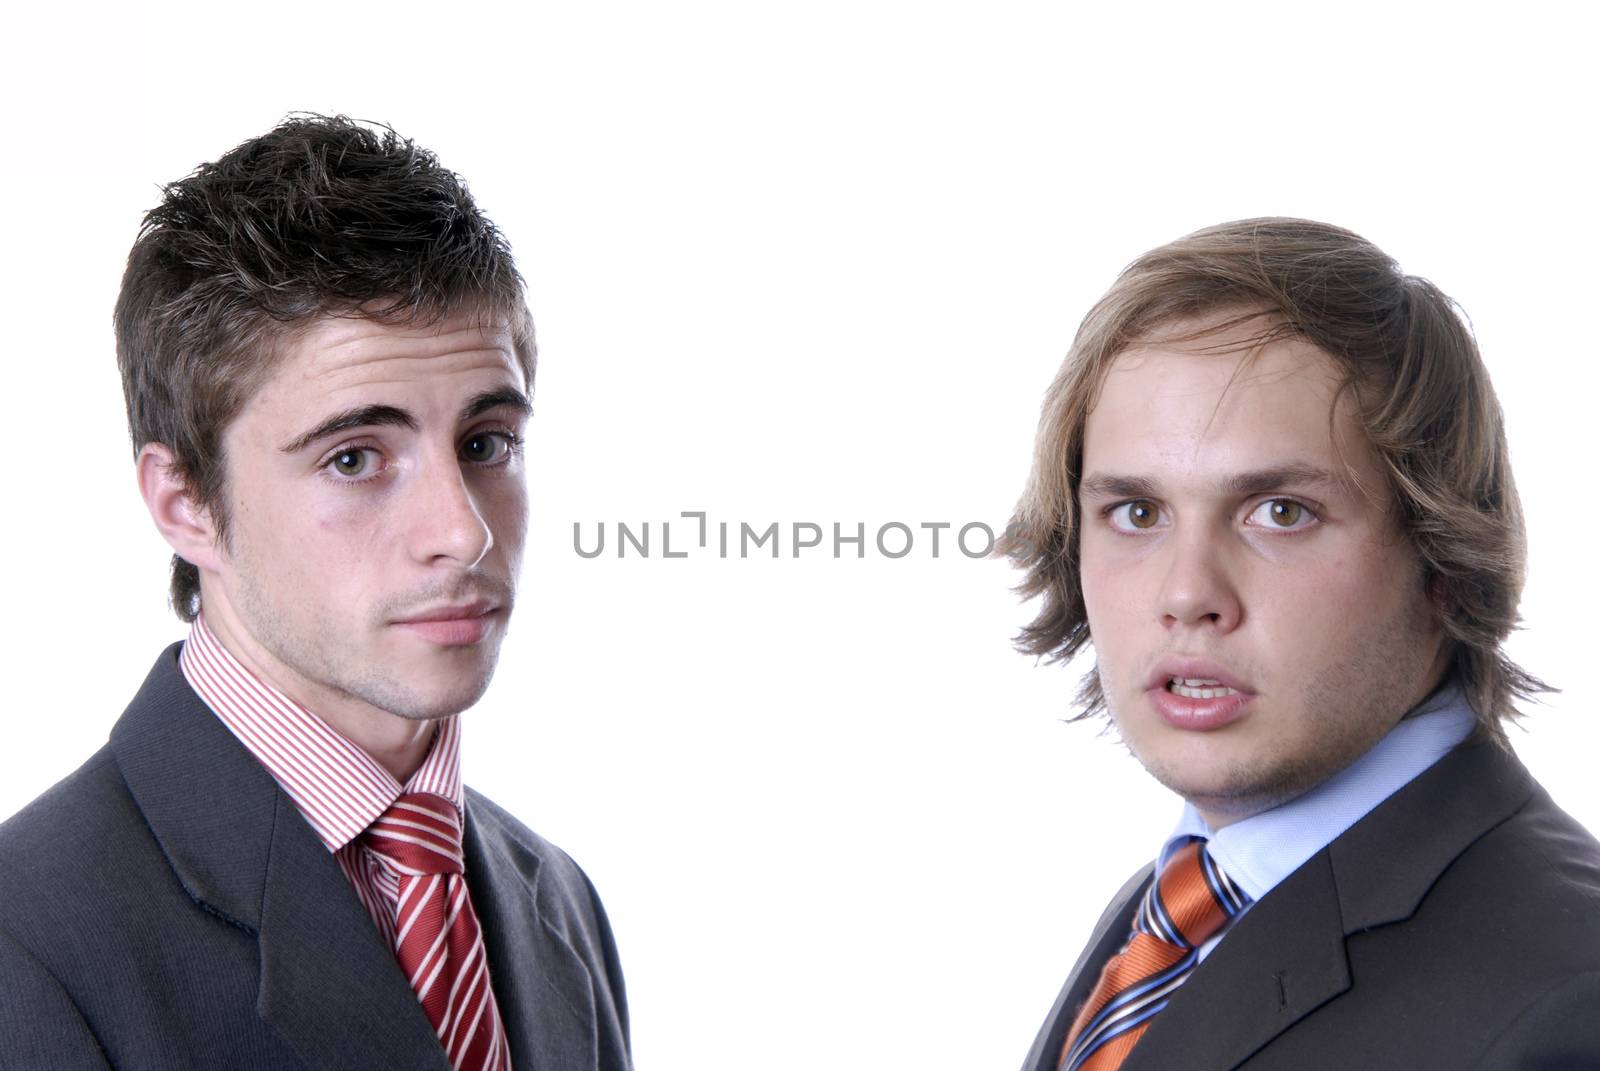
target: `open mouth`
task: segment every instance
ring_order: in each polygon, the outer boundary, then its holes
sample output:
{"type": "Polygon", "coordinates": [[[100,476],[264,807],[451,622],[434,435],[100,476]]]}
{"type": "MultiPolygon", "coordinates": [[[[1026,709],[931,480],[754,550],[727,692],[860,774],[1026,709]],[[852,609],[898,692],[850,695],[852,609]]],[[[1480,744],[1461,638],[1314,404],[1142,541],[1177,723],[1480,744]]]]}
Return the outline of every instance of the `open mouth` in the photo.
{"type": "Polygon", "coordinates": [[[1226,686],[1216,680],[1197,678],[1175,678],[1170,678],[1166,686],[1167,690],[1173,694],[1192,699],[1208,699],[1221,698],[1237,694],[1236,690],[1226,686]]]}

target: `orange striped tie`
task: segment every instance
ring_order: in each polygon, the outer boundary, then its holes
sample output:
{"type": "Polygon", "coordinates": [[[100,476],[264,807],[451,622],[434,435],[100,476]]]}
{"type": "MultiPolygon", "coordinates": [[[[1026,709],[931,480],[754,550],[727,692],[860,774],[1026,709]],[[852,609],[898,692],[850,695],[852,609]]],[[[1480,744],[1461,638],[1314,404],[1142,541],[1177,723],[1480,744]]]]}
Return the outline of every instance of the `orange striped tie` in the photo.
{"type": "Polygon", "coordinates": [[[400,877],[394,952],[456,1071],[510,1071],[509,1051],[490,983],[483,940],[465,882],[460,823],[453,803],[430,793],[404,793],[363,835],[363,844],[400,877]]]}
{"type": "Polygon", "coordinates": [[[1134,932],[1124,947],[1107,961],[1097,983],[1072,1024],[1061,1053],[1059,1071],[1116,1071],[1157,1014],[1198,963],[1198,948],[1227,925],[1250,901],[1212,860],[1201,839],[1192,839],[1174,851],[1146,892],[1134,922],[1134,932]]]}

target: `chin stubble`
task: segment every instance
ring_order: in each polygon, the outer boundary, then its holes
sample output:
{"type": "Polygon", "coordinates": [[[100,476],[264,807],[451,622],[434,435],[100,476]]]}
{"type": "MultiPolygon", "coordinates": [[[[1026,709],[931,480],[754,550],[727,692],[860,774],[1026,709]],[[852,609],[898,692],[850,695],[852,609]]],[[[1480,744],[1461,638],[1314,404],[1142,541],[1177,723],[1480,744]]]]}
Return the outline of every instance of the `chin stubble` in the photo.
{"type": "MultiPolygon", "coordinates": [[[[1266,738],[1255,750],[1200,778],[1176,765],[1162,762],[1158,756],[1141,754],[1119,730],[1124,746],[1159,783],[1198,806],[1236,818],[1262,811],[1299,796],[1350,765],[1396,725],[1419,696],[1415,694],[1432,662],[1427,640],[1431,618],[1425,601],[1416,601],[1368,631],[1365,641],[1342,662],[1323,667],[1307,684],[1304,691],[1306,724],[1288,738],[1266,738]]],[[[1116,694],[1108,685],[1109,673],[1101,673],[1107,696],[1116,694]]],[[[1120,725],[1113,709],[1113,725],[1120,725]]]]}
{"type": "MultiPolygon", "coordinates": [[[[486,643],[445,653],[459,667],[445,686],[426,689],[409,686],[402,678],[363,658],[368,652],[341,647],[339,639],[347,629],[346,623],[328,616],[321,606],[310,607],[305,619],[291,619],[247,581],[240,585],[237,612],[254,639],[278,662],[315,687],[409,720],[432,720],[456,714],[474,705],[487,689],[496,667],[503,630],[486,643]]],[[[389,601],[394,608],[385,608],[374,614],[373,635],[383,635],[387,621],[406,612],[435,602],[462,601],[482,595],[494,599],[509,610],[515,595],[507,582],[474,577],[389,601]]]]}

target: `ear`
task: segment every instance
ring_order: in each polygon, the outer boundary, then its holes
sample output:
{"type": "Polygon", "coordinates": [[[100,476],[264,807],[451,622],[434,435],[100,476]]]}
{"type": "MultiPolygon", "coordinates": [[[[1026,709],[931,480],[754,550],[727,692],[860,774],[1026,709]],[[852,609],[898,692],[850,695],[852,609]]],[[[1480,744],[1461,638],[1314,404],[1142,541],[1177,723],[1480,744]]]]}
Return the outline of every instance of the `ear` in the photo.
{"type": "Polygon", "coordinates": [[[176,554],[201,570],[216,570],[221,563],[221,555],[211,514],[195,500],[180,474],[171,450],[163,444],[151,442],[141,448],[136,460],[137,477],[140,491],[157,529],[176,554]]]}

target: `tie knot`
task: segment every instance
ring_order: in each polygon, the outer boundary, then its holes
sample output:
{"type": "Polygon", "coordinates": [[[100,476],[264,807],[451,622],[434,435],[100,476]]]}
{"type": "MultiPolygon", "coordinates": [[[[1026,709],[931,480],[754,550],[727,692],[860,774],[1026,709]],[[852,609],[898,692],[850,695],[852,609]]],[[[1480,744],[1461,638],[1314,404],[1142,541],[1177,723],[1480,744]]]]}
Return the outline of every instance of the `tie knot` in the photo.
{"type": "Polygon", "coordinates": [[[1196,948],[1217,933],[1249,903],[1249,897],[1232,882],[1210,856],[1202,839],[1192,839],[1175,851],[1147,891],[1135,923],[1137,929],[1181,948],[1196,948]]]}
{"type": "Polygon", "coordinates": [[[402,875],[460,874],[464,871],[460,823],[454,806],[448,799],[429,793],[408,793],[400,796],[362,835],[366,847],[402,875]]]}

